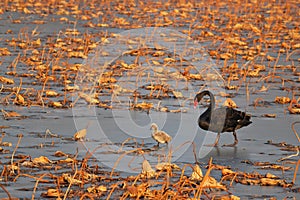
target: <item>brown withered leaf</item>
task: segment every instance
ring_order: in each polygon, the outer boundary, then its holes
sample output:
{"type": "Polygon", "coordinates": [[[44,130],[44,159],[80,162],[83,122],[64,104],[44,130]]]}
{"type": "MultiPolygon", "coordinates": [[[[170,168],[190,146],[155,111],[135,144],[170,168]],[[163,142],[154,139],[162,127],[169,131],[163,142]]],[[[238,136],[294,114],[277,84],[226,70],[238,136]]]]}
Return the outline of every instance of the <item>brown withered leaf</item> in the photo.
{"type": "Polygon", "coordinates": [[[66,157],[69,156],[65,153],[61,151],[56,151],[54,155],[54,156],[59,157],[66,157]]]}
{"type": "Polygon", "coordinates": [[[62,108],[63,106],[63,104],[62,103],[57,101],[52,101],[54,102],[49,102],[48,106],[49,105],[51,107],[58,108],[62,108]]]}
{"type": "Polygon", "coordinates": [[[45,165],[53,163],[50,159],[45,156],[39,156],[41,157],[35,158],[31,161],[35,164],[40,165],[45,165]]]}
{"type": "Polygon", "coordinates": [[[72,86],[68,85],[66,85],[65,88],[66,91],[74,91],[79,90],[79,86],[77,85],[72,86]]]}
{"type": "Polygon", "coordinates": [[[292,101],[291,99],[290,105],[288,107],[289,112],[292,114],[300,114],[300,104],[298,104],[298,101],[294,99],[292,101]]]}
{"type": "Polygon", "coordinates": [[[288,97],[278,97],[278,95],[275,99],[275,103],[284,104],[290,103],[291,101],[292,100],[288,97]]]}
{"type": "Polygon", "coordinates": [[[10,142],[0,142],[0,145],[3,146],[11,147],[12,145],[12,143],[10,142]]]}
{"type": "Polygon", "coordinates": [[[2,76],[0,76],[0,82],[8,84],[14,84],[14,80],[12,79],[7,78],[2,76]]]}
{"type": "Polygon", "coordinates": [[[163,163],[159,163],[156,165],[156,169],[161,171],[166,170],[170,170],[174,169],[176,170],[180,170],[180,167],[177,165],[173,163],[165,162],[161,162],[163,163]]]}
{"type": "Polygon", "coordinates": [[[63,173],[65,174],[62,174],[63,179],[67,182],[71,184],[78,185],[84,183],[82,181],[74,178],[69,174],[67,173],[63,173]]]}
{"type": "Polygon", "coordinates": [[[22,115],[14,111],[9,111],[11,112],[4,111],[2,108],[1,112],[2,111],[3,116],[5,119],[18,118],[22,117],[22,115]]]}
{"type": "Polygon", "coordinates": [[[75,160],[71,158],[67,158],[63,160],[58,160],[58,163],[74,163],[75,161],[75,160]]]}
{"type": "Polygon", "coordinates": [[[53,189],[51,188],[47,190],[47,192],[42,194],[43,197],[49,197],[47,198],[52,197],[61,197],[65,194],[61,192],[57,189],[53,189]]]}
{"type": "Polygon", "coordinates": [[[183,96],[181,92],[179,91],[177,91],[173,90],[172,92],[176,98],[183,98],[183,96]]]}
{"type": "Polygon", "coordinates": [[[51,97],[55,97],[59,95],[56,91],[52,90],[46,90],[45,92],[46,96],[51,97]]]}
{"type": "Polygon", "coordinates": [[[136,104],[135,103],[134,108],[143,109],[149,109],[153,108],[153,103],[141,102],[143,103],[136,104]]]}
{"type": "Polygon", "coordinates": [[[193,167],[193,171],[190,178],[192,180],[201,181],[203,178],[203,174],[201,169],[199,165],[197,164],[193,167]]]}
{"type": "Polygon", "coordinates": [[[190,74],[188,75],[187,75],[189,79],[200,80],[204,79],[203,78],[201,74],[190,74]]]}
{"type": "Polygon", "coordinates": [[[107,191],[107,187],[103,185],[99,185],[101,186],[91,186],[87,188],[87,191],[90,193],[95,193],[93,194],[97,193],[106,192],[107,191]]]}
{"type": "Polygon", "coordinates": [[[257,91],[260,92],[267,92],[268,91],[268,87],[265,87],[263,84],[262,87],[257,91]]]}
{"type": "Polygon", "coordinates": [[[227,190],[226,186],[217,181],[216,179],[210,176],[208,176],[208,178],[201,181],[205,181],[203,185],[203,188],[212,188],[224,190],[227,190]]]}
{"type": "Polygon", "coordinates": [[[230,98],[227,98],[223,104],[223,106],[234,108],[237,108],[237,106],[235,102],[230,98]]]}
{"type": "Polygon", "coordinates": [[[84,92],[80,92],[78,93],[79,97],[80,97],[84,99],[85,99],[86,102],[90,104],[99,104],[100,102],[99,100],[91,95],[83,93],[84,92]]]}
{"type": "Polygon", "coordinates": [[[277,115],[276,114],[266,113],[268,114],[263,114],[262,117],[272,118],[276,118],[277,115]]]}
{"type": "Polygon", "coordinates": [[[150,178],[154,177],[156,173],[155,174],[155,170],[153,170],[149,162],[145,159],[142,164],[142,168],[141,177],[150,178]]]}
{"type": "Polygon", "coordinates": [[[23,96],[20,94],[16,94],[16,100],[15,98],[14,103],[21,105],[24,105],[25,104],[25,100],[23,96]]]}

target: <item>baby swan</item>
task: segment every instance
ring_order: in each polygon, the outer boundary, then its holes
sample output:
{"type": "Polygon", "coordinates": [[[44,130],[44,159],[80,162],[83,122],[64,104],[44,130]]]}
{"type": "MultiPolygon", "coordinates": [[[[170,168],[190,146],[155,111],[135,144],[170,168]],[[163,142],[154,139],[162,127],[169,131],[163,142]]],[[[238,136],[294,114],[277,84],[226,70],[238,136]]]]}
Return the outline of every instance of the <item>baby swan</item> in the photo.
{"type": "Polygon", "coordinates": [[[158,128],[157,124],[153,123],[151,125],[152,132],[153,130],[152,134],[152,138],[159,143],[156,146],[158,147],[161,142],[163,144],[166,143],[168,144],[171,141],[172,137],[165,132],[161,130],[158,130],[158,128]]]}

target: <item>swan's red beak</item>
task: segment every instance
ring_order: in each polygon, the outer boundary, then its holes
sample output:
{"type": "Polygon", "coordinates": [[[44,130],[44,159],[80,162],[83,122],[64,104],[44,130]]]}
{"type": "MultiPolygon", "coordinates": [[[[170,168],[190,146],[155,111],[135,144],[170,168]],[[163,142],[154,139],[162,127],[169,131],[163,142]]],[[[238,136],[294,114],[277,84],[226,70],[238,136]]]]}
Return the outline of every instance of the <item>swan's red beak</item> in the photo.
{"type": "Polygon", "coordinates": [[[198,103],[195,99],[194,104],[194,109],[196,109],[198,105],[198,103]]]}

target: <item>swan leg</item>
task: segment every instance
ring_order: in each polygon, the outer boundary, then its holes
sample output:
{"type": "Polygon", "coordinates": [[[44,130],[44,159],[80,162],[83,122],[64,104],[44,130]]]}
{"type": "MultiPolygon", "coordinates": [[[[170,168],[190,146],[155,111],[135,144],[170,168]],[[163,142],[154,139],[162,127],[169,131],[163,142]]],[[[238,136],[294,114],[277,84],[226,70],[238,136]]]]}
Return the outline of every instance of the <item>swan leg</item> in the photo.
{"type": "Polygon", "coordinates": [[[214,143],[212,144],[208,144],[204,146],[216,147],[218,144],[220,136],[220,132],[219,134],[218,132],[217,137],[214,143]]]}
{"type": "Polygon", "coordinates": [[[232,144],[225,144],[222,146],[229,147],[233,147],[237,145],[238,143],[238,141],[237,136],[235,131],[233,131],[234,141],[234,143],[232,144]]]}

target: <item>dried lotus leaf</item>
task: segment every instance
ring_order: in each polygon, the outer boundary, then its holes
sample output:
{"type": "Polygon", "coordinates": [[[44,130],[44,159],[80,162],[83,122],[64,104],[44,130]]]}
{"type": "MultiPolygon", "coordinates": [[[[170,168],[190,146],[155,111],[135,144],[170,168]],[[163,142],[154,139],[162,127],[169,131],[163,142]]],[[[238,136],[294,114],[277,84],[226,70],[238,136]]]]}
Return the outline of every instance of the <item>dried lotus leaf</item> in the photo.
{"type": "Polygon", "coordinates": [[[290,101],[291,101],[289,97],[278,97],[278,95],[275,99],[275,103],[284,104],[290,103],[290,101]]]}
{"type": "Polygon", "coordinates": [[[223,106],[229,107],[232,108],[237,108],[237,106],[235,102],[230,98],[227,98],[224,103],[223,106]]]}
{"type": "Polygon", "coordinates": [[[58,197],[63,196],[63,193],[60,193],[58,189],[50,189],[52,188],[48,189],[46,194],[44,195],[47,197],[58,197]]]}
{"type": "Polygon", "coordinates": [[[163,162],[162,163],[158,163],[156,166],[156,169],[159,170],[172,170],[170,169],[180,170],[180,167],[177,165],[173,163],[163,162]]]}
{"type": "Polygon", "coordinates": [[[155,174],[155,170],[153,170],[149,162],[145,159],[142,164],[142,170],[141,174],[146,177],[149,178],[153,177],[155,174]]]}
{"type": "Polygon", "coordinates": [[[183,94],[181,92],[177,91],[172,91],[173,95],[177,98],[183,98],[183,94]]]}
{"type": "Polygon", "coordinates": [[[193,180],[197,180],[201,181],[203,178],[203,174],[201,169],[199,165],[195,165],[193,169],[192,175],[191,175],[190,179],[193,180]]]}
{"type": "Polygon", "coordinates": [[[14,84],[14,80],[12,79],[7,78],[2,76],[0,76],[0,82],[8,84],[14,84]]]}
{"type": "Polygon", "coordinates": [[[35,164],[44,165],[52,163],[52,161],[48,158],[44,156],[39,156],[41,157],[35,158],[31,161],[35,164]]]}

